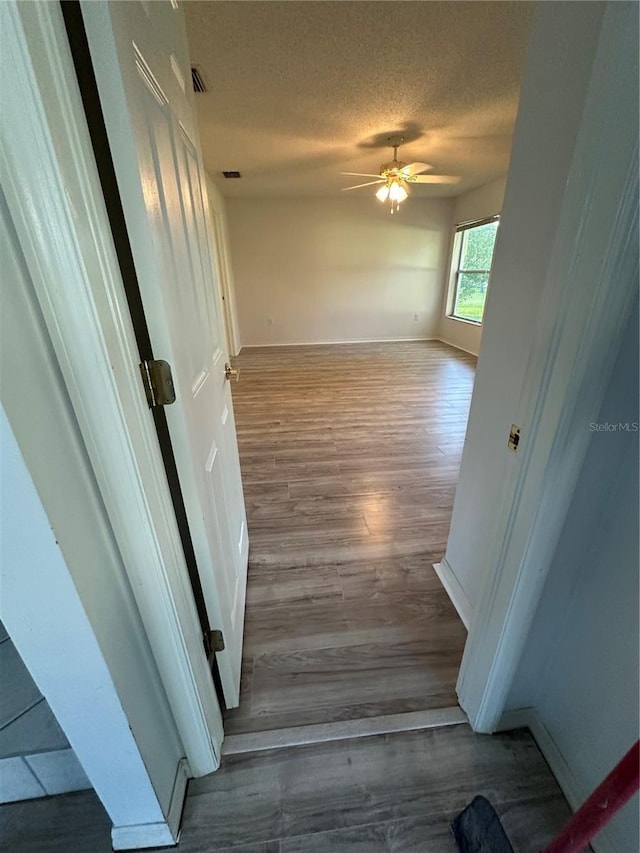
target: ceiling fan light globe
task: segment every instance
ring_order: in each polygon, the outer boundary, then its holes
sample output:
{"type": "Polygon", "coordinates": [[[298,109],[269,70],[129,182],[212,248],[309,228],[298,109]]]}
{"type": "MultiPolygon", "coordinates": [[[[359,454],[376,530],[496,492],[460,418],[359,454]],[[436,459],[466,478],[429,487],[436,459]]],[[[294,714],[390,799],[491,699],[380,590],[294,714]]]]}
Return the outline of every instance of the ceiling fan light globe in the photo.
{"type": "Polygon", "coordinates": [[[390,192],[388,185],[384,185],[376,192],[376,196],[380,202],[385,202],[389,196],[390,192]]]}
{"type": "Polygon", "coordinates": [[[403,201],[407,198],[408,194],[402,185],[395,182],[390,186],[388,196],[391,201],[399,203],[403,201]]]}

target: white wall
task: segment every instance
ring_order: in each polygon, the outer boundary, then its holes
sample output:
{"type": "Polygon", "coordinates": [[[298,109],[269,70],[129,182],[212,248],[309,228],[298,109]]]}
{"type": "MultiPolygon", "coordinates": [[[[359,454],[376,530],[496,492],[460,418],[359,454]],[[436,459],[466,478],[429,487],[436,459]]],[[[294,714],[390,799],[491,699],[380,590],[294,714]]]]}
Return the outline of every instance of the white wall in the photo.
{"type": "MultiPolygon", "coordinates": [[[[501,213],[506,183],[506,176],[467,192],[455,198],[454,203],[450,236],[451,246],[455,226],[462,223],[480,219],[501,213]]],[[[443,341],[478,356],[483,326],[447,317],[447,294],[445,290],[443,302],[442,315],[439,330],[439,337],[443,341]]],[[[445,284],[447,291],[449,282],[445,284]]]]}
{"type": "MultiPolygon", "coordinates": [[[[608,431],[592,433],[589,449],[508,702],[509,709],[533,707],[558,760],[551,762],[574,806],[583,801],[639,736],[638,578],[638,432],[608,431]]],[[[638,423],[638,311],[635,307],[598,420],[599,424],[638,423]]],[[[634,851],[640,849],[638,833],[638,796],[613,821],[603,835],[608,847],[595,845],[595,850],[634,851]]]]}
{"type": "Polygon", "coordinates": [[[507,439],[524,384],[529,357],[533,348],[540,297],[550,261],[597,43],[603,11],[600,3],[574,4],[539,4],[533,28],[525,70],[499,232],[497,238],[481,348],[443,570],[450,578],[449,587],[463,591],[460,597],[467,607],[466,617],[471,621],[481,587],[480,566],[487,563],[493,528],[499,515],[502,484],[519,458],[507,450],[507,439]]]}
{"type": "Polygon", "coordinates": [[[392,215],[371,194],[364,197],[289,199],[227,199],[229,227],[241,338],[244,346],[278,344],[434,338],[438,333],[453,201],[408,198],[397,215],[392,215]]]}

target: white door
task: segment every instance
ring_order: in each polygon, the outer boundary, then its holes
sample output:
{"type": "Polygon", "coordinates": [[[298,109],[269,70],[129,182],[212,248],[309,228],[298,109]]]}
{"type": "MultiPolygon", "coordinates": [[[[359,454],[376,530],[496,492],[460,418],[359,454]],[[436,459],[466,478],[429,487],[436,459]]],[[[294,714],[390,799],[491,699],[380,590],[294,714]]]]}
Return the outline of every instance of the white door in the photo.
{"type": "Polygon", "coordinates": [[[210,625],[223,631],[225,648],[217,657],[227,707],[238,705],[248,549],[248,538],[230,388],[225,376],[226,350],[215,270],[205,182],[197,134],[189,60],[182,14],[175,2],[101,2],[82,2],[82,10],[155,358],[165,359],[172,364],[177,400],[166,412],[210,625]]]}

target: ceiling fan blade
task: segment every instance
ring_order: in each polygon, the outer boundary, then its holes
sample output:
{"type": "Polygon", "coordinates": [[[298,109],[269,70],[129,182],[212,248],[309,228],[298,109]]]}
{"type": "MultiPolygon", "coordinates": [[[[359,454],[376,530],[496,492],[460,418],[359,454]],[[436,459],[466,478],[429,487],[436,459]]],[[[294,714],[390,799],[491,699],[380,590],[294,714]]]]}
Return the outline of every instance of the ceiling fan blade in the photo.
{"type": "Polygon", "coordinates": [[[379,173],[375,174],[371,173],[357,173],[345,172],[341,172],[340,175],[349,176],[357,176],[377,178],[381,178],[379,173]]]}
{"type": "Polygon", "coordinates": [[[462,179],[458,176],[440,175],[415,175],[410,178],[410,183],[452,184],[457,183],[462,179]]]}
{"type": "Polygon", "coordinates": [[[410,164],[405,165],[401,170],[401,172],[407,175],[415,175],[419,173],[423,172],[433,167],[428,164],[420,162],[415,162],[410,164]]]}
{"type": "Polygon", "coordinates": [[[349,187],[343,188],[342,187],[342,191],[347,191],[376,184],[385,183],[384,179],[380,179],[372,181],[365,183],[349,187]]]}

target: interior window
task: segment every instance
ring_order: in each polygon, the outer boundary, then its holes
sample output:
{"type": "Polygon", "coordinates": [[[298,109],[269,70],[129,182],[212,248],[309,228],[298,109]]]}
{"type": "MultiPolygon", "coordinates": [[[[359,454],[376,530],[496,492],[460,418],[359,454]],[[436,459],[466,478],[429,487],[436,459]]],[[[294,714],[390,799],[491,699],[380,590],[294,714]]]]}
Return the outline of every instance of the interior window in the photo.
{"type": "Polygon", "coordinates": [[[451,269],[453,295],[451,317],[480,324],[482,321],[499,218],[495,216],[488,219],[457,226],[455,235],[451,269]]]}

